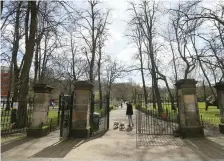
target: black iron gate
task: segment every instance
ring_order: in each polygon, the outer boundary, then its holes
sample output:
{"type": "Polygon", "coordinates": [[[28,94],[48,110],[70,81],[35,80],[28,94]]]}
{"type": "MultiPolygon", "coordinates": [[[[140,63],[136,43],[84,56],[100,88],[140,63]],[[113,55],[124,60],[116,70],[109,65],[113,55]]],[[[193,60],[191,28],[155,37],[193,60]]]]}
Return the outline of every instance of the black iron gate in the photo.
{"type": "Polygon", "coordinates": [[[169,99],[162,99],[161,102],[162,107],[162,111],[158,111],[158,106],[157,104],[153,106],[153,101],[149,101],[149,104],[145,107],[140,103],[138,103],[138,105],[136,113],[136,134],[156,135],[173,135],[175,130],[177,129],[179,125],[178,116],[178,109],[174,110],[171,109],[173,109],[171,103],[169,99]]]}
{"type": "Polygon", "coordinates": [[[137,134],[159,135],[173,135],[173,132],[177,129],[179,125],[177,120],[177,116],[178,116],[176,111],[168,111],[160,113],[155,109],[150,109],[152,110],[138,110],[136,113],[136,130],[137,134]]]}
{"type": "Polygon", "coordinates": [[[109,129],[109,111],[110,113],[109,104],[109,98],[107,94],[106,96],[104,96],[102,100],[99,101],[95,101],[94,103],[94,107],[93,122],[93,133],[92,133],[93,135],[105,132],[109,129]],[[99,102],[101,101],[101,103],[99,102]],[[101,105],[101,108],[100,106],[101,105]]]}
{"type": "Polygon", "coordinates": [[[69,137],[70,134],[72,114],[73,100],[73,94],[71,95],[60,95],[59,98],[59,110],[61,111],[60,114],[60,137],[65,138],[69,137]]]}

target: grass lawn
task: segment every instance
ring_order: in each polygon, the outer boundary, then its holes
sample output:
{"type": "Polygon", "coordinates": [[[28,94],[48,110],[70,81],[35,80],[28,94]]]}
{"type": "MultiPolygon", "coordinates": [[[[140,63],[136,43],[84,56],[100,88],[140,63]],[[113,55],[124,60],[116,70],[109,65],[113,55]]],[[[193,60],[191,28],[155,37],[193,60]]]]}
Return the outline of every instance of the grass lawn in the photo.
{"type": "Polygon", "coordinates": [[[210,124],[218,125],[220,122],[220,110],[216,108],[218,107],[216,106],[210,106],[208,107],[208,111],[205,110],[205,103],[203,102],[199,102],[198,104],[200,115],[202,116],[202,120],[205,122],[212,123],[210,124]]]}
{"type": "Polygon", "coordinates": [[[50,109],[48,114],[48,118],[51,119],[48,121],[51,121],[51,126],[52,128],[56,128],[58,125],[58,118],[59,120],[58,115],[58,110],[50,109]]]}
{"type": "Polygon", "coordinates": [[[48,118],[57,119],[58,119],[58,110],[49,110],[48,117],[48,118]]]}

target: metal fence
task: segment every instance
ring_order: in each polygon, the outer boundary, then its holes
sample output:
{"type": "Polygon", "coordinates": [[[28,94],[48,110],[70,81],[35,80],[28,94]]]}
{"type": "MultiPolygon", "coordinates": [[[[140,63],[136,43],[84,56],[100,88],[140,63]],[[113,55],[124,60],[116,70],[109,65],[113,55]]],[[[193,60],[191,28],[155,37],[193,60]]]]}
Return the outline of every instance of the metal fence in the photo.
{"type": "Polygon", "coordinates": [[[56,102],[54,102],[54,106],[50,106],[49,108],[48,117],[48,123],[50,127],[50,131],[54,131],[59,129],[60,127],[60,121],[61,111],[59,103],[61,102],[58,101],[56,102]]]}
{"type": "MultiPolygon", "coordinates": [[[[1,113],[1,138],[6,138],[13,135],[24,134],[25,136],[27,128],[32,124],[32,118],[34,103],[34,98],[30,99],[26,102],[18,102],[8,101],[10,102],[5,101],[1,101],[1,109],[0,107],[1,113]],[[19,128],[18,123],[21,121],[18,119],[25,117],[26,119],[26,125],[21,128],[19,128]],[[25,104],[23,103],[27,104],[26,110],[24,110],[21,112],[19,112],[18,107],[20,103],[25,104]],[[7,106],[8,103],[8,108],[7,106]]],[[[60,114],[61,112],[59,108],[59,102],[55,102],[54,107],[49,106],[48,117],[48,119],[46,123],[49,127],[51,132],[52,131],[59,129],[60,118],[60,114]]]]}
{"type": "Polygon", "coordinates": [[[179,125],[177,120],[178,114],[176,111],[170,111],[162,112],[161,114],[155,109],[147,110],[147,111],[139,109],[136,113],[136,133],[139,134],[158,135],[172,135],[174,130],[177,129],[178,125],[179,125]]]}
{"type": "Polygon", "coordinates": [[[107,131],[109,128],[109,98],[106,96],[105,95],[101,101],[102,105],[100,108],[100,101],[96,101],[94,102],[94,106],[93,123],[93,135],[101,133],[107,131]]]}
{"type": "Polygon", "coordinates": [[[203,128],[208,130],[215,131],[219,131],[219,124],[221,121],[221,117],[219,116],[211,116],[213,117],[206,116],[202,116],[201,114],[201,121],[203,128]]]}
{"type": "Polygon", "coordinates": [[[10,134],[21,133],[25,133],[30,124],[31,124],[33,107],[34,103],[33,99],[30,99],[26,102],[16,102],[8,101],[10,102],[5,101],[1,101],[1,137],[3,138],[9,136],[10,134]],[[27,105],[24,108],[27,110],[23,110],[19,111],[18,109],[19,103],[27,105]],[[21,127],[19,124],[21,120],[21,119],[25,119],[25,123],[24,126],[21,127]],[[9,105],[7,108],[7,104],[9,105]]]}

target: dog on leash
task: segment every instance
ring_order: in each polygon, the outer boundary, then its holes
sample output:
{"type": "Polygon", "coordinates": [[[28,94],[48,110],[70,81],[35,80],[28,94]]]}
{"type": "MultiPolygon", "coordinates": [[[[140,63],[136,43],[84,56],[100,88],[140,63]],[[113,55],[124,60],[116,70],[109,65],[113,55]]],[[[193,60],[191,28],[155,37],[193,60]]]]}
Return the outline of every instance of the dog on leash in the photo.
{"type": "Polygon", "coordinates": [[[114,121],[113,129],[117,129],[119,126],[119,122],[117,120],[115,123],[114,121]]]}
{"type": "Polygon", "coordinates": [[[125,129],[125,125],[124,122],[120,122],[119,125],[119,130],[124,130],[125,129]]]}

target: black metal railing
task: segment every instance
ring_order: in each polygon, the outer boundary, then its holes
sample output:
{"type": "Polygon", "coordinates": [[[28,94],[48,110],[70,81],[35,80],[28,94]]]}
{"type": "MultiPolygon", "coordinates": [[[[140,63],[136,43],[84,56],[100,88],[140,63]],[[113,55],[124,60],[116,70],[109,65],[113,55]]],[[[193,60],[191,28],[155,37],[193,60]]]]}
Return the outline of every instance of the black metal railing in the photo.
{"type": "Polygon", "coordinates": [[[143,111],[141,109],[136,112],[136,133],[139,134],[158,135],[172,135],[174,130],[179,126],[177,119],[178,113],[175,111],[168,111],[160,113],[157,110],[153,109],[145,111],[143,111]]]}
{"type": "Polygon", "coordinates": [[[20,133],[24,133],[31,123],[32,118],[32,114],[34,102],[33,99],[29,99],[28,101],[17,102],[9,101],[10,102],[5,101],[1,101],[1,136],[2,138],[5,137],[9,136],[11,134],[20,133]],[[19,108],[20,104],[21,105],[23,105],[24,106],[19,108]],[[7,104],[9,105],[7,108],[7,104]]]}
{"type": "Polygon", "coordinates": [[[205,116],[201,115],[201,126],[205,129],[215,131],[219,131],[219,125],[221,121],[221,117],[219,116],[215,116],[209,117],[211,116],[205,116]]]}
{"type": "Polygon", "coordinates": [[[106,96],[104,96],[100,104],[100,101],[95,101],[94,104],[94,108],[93,121],[93,125],[92,130],[93,128],[93,134],[96,134],[104,132],[108,130],[109,128],[109,110],[110,112],[109,105],[109,98],[106,96]],[[101,108],[100,106],[101,104],[101,108]]]}
{"type": "Polygon", "coordinates": [[[56,101],[54,102],[54,106],[50,106],[48,114],[48,123],[51,128],[50,127],[50,131],[54,131],[59,129],[60,127],[60,117],[61,119],[60,114],[61,116],[60,102],[56,101]]]}

